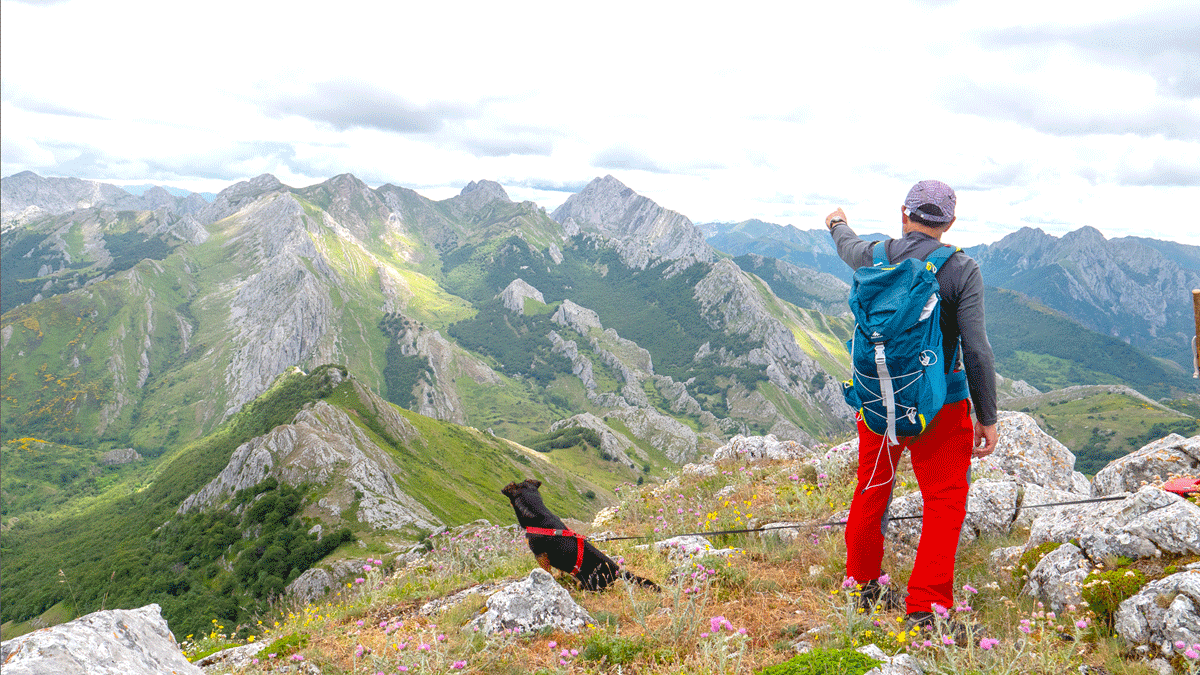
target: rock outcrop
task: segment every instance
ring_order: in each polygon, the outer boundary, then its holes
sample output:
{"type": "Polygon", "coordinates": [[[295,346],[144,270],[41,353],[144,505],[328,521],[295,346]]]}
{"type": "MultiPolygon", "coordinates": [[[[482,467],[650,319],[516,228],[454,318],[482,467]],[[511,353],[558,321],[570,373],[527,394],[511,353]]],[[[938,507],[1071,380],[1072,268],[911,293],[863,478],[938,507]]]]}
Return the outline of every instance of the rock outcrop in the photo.
{"type": "Polygon", "coordinates": [[[1050,609],[1056,612],[1060,612],[1070,605],[1081,606],[1082,596],[1082,585],[1093,567],[1080,549],[1069,543],[1061,546],[1047,554],[1042,559],[1029,574],[1024,592],[1042,602],[1050,609]]]}
{"type": "Polygon", "coordinates": [[[3,642],[0,646],[0,657],[5,675],[201,675],[201,669],[186,660],[155,603],[138,609],[95,612],[66,623],[43,629],[3,642]]]}
{"type": "Polygon", "coordinates": [[[1114,616],[1114,629],[1130,644],[1147,646],[1166,657],[1185,650],[1176,647],[1176,643],[1183,643],[1186,649],[1200,643],[1200,570],[1190,570],[1150,582],[1136,595],[1122,602],[1114,616]]]}
{"type": "Polygon", "coordinates": [[[538,568],[531,571],[527,578],[504,587],[490,596],[487,601],[487,610],[467,626],[490,634],[508,631],[527,633],[547,628],[570,633],[578,631],[593,621],[590,615],[572,599],[569,593],[555,582],[552,576],[544,570],[538,568]]]}
{"type": "MultiPolygon", "coordinates": [[[[214,504],[271,476],[285,484],[317,483],[328,486],[327,492],[310,515],[331,523],[357,519],[378,529],[400,529],[408,525],[431,529],[442,523],[427,508],[402,490],[394,477],[404,473],[387,452],[374,443],[369,434],[356,424],[341,410],[322,400],[305,407],[289,424],[280,426],[238,447],[221,473],[202,489],[185,500],[179,509],[180,514],[214,504]],[[357,501],[357,513],[343,515],[343,511],[357,501]]],[[[398,440],[410,439],[418,433],[408,422],[372,392],[359,385],[359,395],[383,423],[384,430],[398,440]]]]}
{"type": "Polygon", "coordinates": [[[699,261],[711,261],[715,256],[713,249],[706,243],[703,233],[685,216],[662,207],[651,200],[638,194],[610,175],[592,180],[581,192],[571,196],[550,215],[554,220],[564,225],[564,229],[582,229],[599,233],[616,240],[622,257],[630,267],[642,269],[659,260],[680,261],[685,265],[699,261]]]}
{"type": "Polygon", "coordinates": [[[1200,475],[1200,435],[1185,438],[1177,434],[1170,434],[1110,463],[1097,473],[1092,484],[1092,495],[1103,496],[1135,491],[1147,483],[1160,485],[1174,474],[1189,475],[1200,475]]]}
{"type": "Polygon", "coordinates": [[[1033,522],[1027,547],[1033,547],[1046,542],[1065,542],[1077,540],[1081,549],[1093,561],[1101,561],[1107,556],[1121,555],[1132,559],[1159,557],[1165,554],[1200,554],[1200,506],[1152,486],[1146,486],[1124,500],[1056,507],[1037,517],[1033,522]]]}
{"type": "Polygon", "coordinates": [[[499,296],[506,309],[513,312],[524,314],[524,303],[526,299],[532,299],[544,304],[544,297],[542,293],[519,277],[510,283],[499,296]]]}
{"type": "Polygon", "coordinates": [[[973,462],[974,470],[986,473],[995,472],[1009,476],[1021,484],[1030,484],[1079,495],[1089,495],[1092,488],[1084,475],[1074,470],[1075,458],[1073,453],[1055,439],[1044,432],[1032,417],[1024,413],[1000,410],[997,423],[999,439],[994,453],[990,456],[973,462]]]}
{"type": "Polygon", "coordinates": [[[793,441],[780,441],[773,435],[747,437],[737,434],[713,453],[713,461],[739,460],[748,461],[771,460],[788,460],[797,459],[811,454],[811,450],[793,441]]]}

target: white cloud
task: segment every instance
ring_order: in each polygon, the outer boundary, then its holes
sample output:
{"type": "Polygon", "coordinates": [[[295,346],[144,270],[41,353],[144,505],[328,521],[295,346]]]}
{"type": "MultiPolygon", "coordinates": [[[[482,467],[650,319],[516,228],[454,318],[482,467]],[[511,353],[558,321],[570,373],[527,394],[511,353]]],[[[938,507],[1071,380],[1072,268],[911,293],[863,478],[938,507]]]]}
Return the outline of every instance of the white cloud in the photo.
{"type": "Polygon", "coordinates": [[[933,176],[960,187],[961,212],[956,234],[967,244],[993,240],[1027,223],[1058,233],[1092,224],[1108,234],[1132,227],[1152,203],[1164,237],[1200,245],[1200,45],[1200,12],[1193,2],[1093,2],[1082,17],[1076,5],[1024,0],[1006,3],[882,1],[862,5],[639,3],[625,0],[589,6],[557,3],[251,3],[216,0],[201,7],[138,1],[36,3],[1,0],[0,66],[3,70],[3,174],[26,170],[99,179],[159,181],[211,190],[214,184],[271,172],[288,184],[304,185],[347,171],[374,185],[389,182],[448,197],[469,181],[486,177],[503,183],[515,199],[531,199],[551,209],[595,176],[613,173],[636,190],[698,222],[754,218],[817,228],[824,213],[840,205],[872,229],[894,229],[899,203],[911,182],[933,176]]]}

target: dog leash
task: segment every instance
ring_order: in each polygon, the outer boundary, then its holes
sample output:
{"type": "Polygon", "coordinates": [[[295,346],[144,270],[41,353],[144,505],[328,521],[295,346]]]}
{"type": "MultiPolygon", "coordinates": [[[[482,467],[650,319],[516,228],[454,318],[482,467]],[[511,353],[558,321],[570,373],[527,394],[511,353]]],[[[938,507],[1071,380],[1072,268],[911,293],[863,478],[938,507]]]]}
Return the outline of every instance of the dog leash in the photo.
{"type": "MultiPolygon", "coordinates": [[[[668,538],[684,536],[712,536],[728,534],[738,534],[756,532],[765,532],[777,530],[828,527],[845,525],[847,520],[815,523],[794,524],[752,528],[684,533],[664,536],[649,535],[633,536],[607,537],[596,541],[611,541],[645,539],[668,538]]],[[[1023,506],[1018,506],[1016,510],[1044,508],[1121,500],[1128,499],[1127,495],[1106,497],[1023,506]]],[[[914,515],[889,517],[888,520],[899,520],[918,519],[923,517],[919,515],[914,515]]],[[[968,512],[967,515],[978,515],[983,512],[968,512]]]]}
{"type": "Polygon", "coordinates": [[[577,541],[577,553],[575,566],[571,573],[573,575],[578,573],[582,566],[585,550],[584,545],[586,538],[576,533],[569,529],[556,529],[536,527],[524,527],[527,536],[531,534],[536,535],[551,536],[574,537],[577,541]]]}

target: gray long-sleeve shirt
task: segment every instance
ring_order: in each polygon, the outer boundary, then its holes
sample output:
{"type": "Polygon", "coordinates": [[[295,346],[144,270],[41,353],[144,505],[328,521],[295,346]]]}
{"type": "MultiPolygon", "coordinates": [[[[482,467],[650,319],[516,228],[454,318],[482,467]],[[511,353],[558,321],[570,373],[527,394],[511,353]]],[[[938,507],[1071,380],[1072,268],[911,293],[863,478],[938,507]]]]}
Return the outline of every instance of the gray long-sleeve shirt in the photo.
{"type": "MultiPolygon", "coordinates": [[[[995,425],[997,418],[996,384],[993,352],[986,334],[984,314],[984,289],[979,266],[972,258],[960,252],[949,259],[937,272],[942,306],[941,316],[944,362],[958,368],[965,368],[971,399],[977,420],[984,425],[995,425]],[[961,335],[960,362],[950,364],[961,335]]],[[[873,265],[874,242],[860,239],[848,225],[838,223],[831,231],[840,257],[853,269],[873,265]]],[[[894,263],[909,258],[923,259],[942,243],[921,232],[908,232],[900,239],[889,239],[886,244],[889,261],[894,263]]]]}

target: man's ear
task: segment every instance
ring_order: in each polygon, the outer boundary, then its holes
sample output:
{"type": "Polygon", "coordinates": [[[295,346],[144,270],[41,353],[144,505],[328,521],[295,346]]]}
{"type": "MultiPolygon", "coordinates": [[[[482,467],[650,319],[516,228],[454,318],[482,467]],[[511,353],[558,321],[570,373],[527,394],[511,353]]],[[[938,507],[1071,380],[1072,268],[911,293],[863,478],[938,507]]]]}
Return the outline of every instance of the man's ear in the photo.
{"type": "Polygon", "coordinates": [[[954,224],[956,220],[955,216],[952,220],[947,223],[941,228],[943,232],[948,231],[953,224],[954,224]]]}

